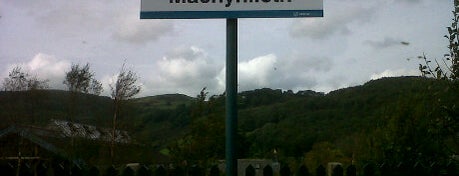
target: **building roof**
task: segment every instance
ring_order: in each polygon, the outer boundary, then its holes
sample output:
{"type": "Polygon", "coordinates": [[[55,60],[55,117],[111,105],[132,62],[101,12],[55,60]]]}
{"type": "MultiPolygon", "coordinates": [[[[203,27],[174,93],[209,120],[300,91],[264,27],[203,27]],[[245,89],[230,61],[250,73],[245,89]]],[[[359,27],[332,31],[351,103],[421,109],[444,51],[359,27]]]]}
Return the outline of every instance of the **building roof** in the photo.
{"type": "Polygon", "coordinates": [[[0,138],[12,134],[16,134],[22,137],[27,139],[32,142],[49,151],[56,154],[63,156],[65,156],[65,152],[56,147],[52,144],[41,138],[37,135],[35,134],[38,132],[42,134],[48,133],[46,129],[39,129],[41,128],[22,126],[14,125],[0,131],[0,138]]]}
{"type": "MultiPolygon", "coordinates": [[[[93,140],[104,141],[108,142],[112,140],[113,133],[112,129],[106,128],[102,128],[90,125],[71,122],[66,121],[62,120],[53,120],[49,123],[48,128],[57,131],[57,134],[63,137],[76,137],[88,139],[93,140]]],[[[131,137],[129,136],[128,132],[120,130],[115,130],[115,142],[120,143],[128,143],[131,141],[131,137]]]]}

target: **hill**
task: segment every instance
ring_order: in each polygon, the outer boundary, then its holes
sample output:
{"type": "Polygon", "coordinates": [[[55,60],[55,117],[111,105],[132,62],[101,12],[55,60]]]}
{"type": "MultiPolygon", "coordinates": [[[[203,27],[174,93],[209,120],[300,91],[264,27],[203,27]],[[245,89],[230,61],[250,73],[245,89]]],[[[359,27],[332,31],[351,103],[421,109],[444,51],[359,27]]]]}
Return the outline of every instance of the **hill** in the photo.
{"type": "MultiPolygon", "coordinates": [[[[364,161],[388,159],[387,154],[393,152],[395,157],[409,158],[411,153],[430,152],[438,148],[434,145],[425,145],[431,139],[427,137],[422,138],[413,134],[432,135],[425,132],[433,129],[431,122],[436,117],[437,108],[436,99],[448,97],[457,102],[457,96],[442,92],[443,83],[420,77],[397,77],[369,81],[363,85],[336,90],[327,94],[311,91],[302,91],[295,93],[291,91],[274,90],[267,88],[243,92],[239,93],[238,103],[239,111],[239,127],[240,157],[249,158],[274,158],[272,151],[276,149],[279,158],[302,158],[313,167],[318,163],[328,160],[337,160],[345,163],[354,160],[364,161]],[[333,153],[325,157],[317,153],[333,153]]],[[[224,154],[224,112],[224,95],[210,96],[207,101],[200,102],[198,99],[178,94],[169,94],[132,99],[125,103],[119,121],[119,128],[128,131],[134,141],[129,148],[136,149],[120,151],[128,157],[119,157],[120,162],[161,162],[160,158],[196,160],[221,159],[224,154]]],[[[111,98],[80,94],[76,98],[74,106],[70,106],[71,96],[65,91],[48,90],[35,92],[0,92],[0,120],[10,123],[21,123],[37,126],[45,126],[51,119],[68,120],[103,127],[110,127],[112,115],[112,103],[111,98]]]]}

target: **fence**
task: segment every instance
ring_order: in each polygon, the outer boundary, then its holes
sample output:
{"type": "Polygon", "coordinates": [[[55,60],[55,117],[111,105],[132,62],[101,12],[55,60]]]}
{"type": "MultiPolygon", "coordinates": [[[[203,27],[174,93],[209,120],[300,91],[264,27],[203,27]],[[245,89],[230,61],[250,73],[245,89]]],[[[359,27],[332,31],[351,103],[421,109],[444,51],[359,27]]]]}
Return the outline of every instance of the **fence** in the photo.
{"type": "MultiPolygon", "coordinates": [[[[112,166],[104,167],[97,167],[91,166],[81,167],[66,161],[55,162],[42,161],[27,163],[22,163],[19,168],[17,163],[1,161],[0,166],[0,171],[1,175],[9,176],[13,176],[18,173],[22,176],[98,176],[220,176],[225,174],[217,165],[207,168],[201,167],[196,165],[185,167],[178,167],[159,165],[149,167],[145,165],[139,165],[135,167],[127,167],[125,166],[116,168],[112,166]]],[[[321,165],[313,170],[314,172],[303,165],[297,168],[293,169],[286,165],[282,165],[278,171],[273,170],[273,167],[269,164],[261,168],[257,168],[249,164],[243,171],[243,176],[254,176],[258,175],[269,176],[459,176],[457,163],[451,163],[445,164],[434,164],[425,165],[418,163],[411,165],[401,163],[397,165],[379,164],[368,164],[359,167],[354,165],[344,167],[341,165],[334,165],[334,167],[327,171],[325,167],[321,165]]]]}

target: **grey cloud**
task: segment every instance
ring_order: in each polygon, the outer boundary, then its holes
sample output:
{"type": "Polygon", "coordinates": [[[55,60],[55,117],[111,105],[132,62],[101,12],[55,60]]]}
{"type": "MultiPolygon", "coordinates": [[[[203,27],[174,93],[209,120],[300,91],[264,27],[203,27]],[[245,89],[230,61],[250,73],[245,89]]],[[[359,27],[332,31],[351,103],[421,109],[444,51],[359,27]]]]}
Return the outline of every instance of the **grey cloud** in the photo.
{"type": "Polygon", "coordinates": [[[413,3],[418,3],[423,1],[421,0],[397,0],[400,2],[413,3]]]}
{"type": "Polygon", "coordinates": [[[167,53],[167,58],[172,60],[183,59],[191,61],[200,59],[208,57],[207,53],[202,49],[198,47],[190,46],[192,47],[179,47],[172,50],[167,53]]]}
{"type": "Polygon", "coordinates": [[[295,20],[290,29],[290,37],[307,37],[315,39],[323,39],[335,34],[347,35],[351,33],[351,25],[357,22],[364,23],[368,23],[372,17],[375,13],[375,6],[366,7],[356,3],[353,3],[356,5],[352,5],[347,1],[334,2],[333,8],[334,7],[337,9],[330,9],[326,11],[323,18],[316,18],[312,19],[310,18],[295,20]]]}
{"type": "Polygon", "coordinates": [[[142,44],[146,43],[150,41],[154,41],[158,39],[162,36],[173,31],[174,30],[173,23],[168,21],[160,20],[154,20],[140,21],[140,19],[130,18],[132,19],[125,19],[124,22],[119,24],[116,31],[113,36],[115,39],[126,42],[138,44],[142,44]]]}
{"type": "Polygon", "coordinates": [[[389,37],[387,37],[383,39],[385,40],[380,41],[368,40],[363,43],[366,44],[376,49],[383,49],[395,46],[404,46],[409,45],[409,43],[402,40],[396,39],[389,37]]]}
{"type": "Polygon", "coordinates": [[[298,67],[295,69],[304,69],[304,71],[322,72],[326,72],[330,71],[333,65],[331,58],[325,57],[316,57],[304,58],[302,57],[294,61],[296,62],[292,64],[294,68],[295,67],[298,67]]]}
{"type": "Polygon", "coordinates": [[[166,33],[173,31],[173,23],[160,20],[140,20],[138,15],[139,13],[138,4],[130,2],[122,2],[114,3],[108,0],[92,1],[88,0],[72,1],[54,1],[44,0],[39,3],[32,2],[20,0],[10,4],[14,7],[22,7],[27,6],[24,10],[29,14],[30,18],[35,19],[38,25],[44,28],[52,34],[62,36],[84,36],[92,34],[96,31],[104,31],[102,33],[110,35],[111,33],[113,38],[123,42],[142,44],[156,40],[166,33]]]}
{"type": "Polygon", "coordinates": [[[46,3],[41,4],[31,5],[28,10],[31,17],[36,19],[39,25],[54,33],[62,35],[76,35],[81,36],[82,33],[90,33],[94,31],[99,31],[110,26],[113,20],[113,17],[115,12],[104,6],[108,6],[106,2],[98,1],[55,1],[46,5],[46,3]]]}

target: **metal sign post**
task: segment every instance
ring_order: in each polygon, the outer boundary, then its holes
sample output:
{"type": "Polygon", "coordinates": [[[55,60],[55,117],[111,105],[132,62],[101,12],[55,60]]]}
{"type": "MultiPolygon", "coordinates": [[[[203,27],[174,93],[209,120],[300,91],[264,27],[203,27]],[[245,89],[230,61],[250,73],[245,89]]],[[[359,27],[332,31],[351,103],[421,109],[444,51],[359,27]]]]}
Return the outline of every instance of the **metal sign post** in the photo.
{"type": "Polygon", "coordinates": [[[313,17],[323,17],[323,0],[141,0],[141,6],[140,19],[192,19],[215,18],[226,18],[226,86],[226,117],[225,124],[226,142],[225,146],[226,176],[237,176],[237,162],[235,144],[236,146],[237,118],[237,91],[238,39],[238,18],[290,18],[313,17]]]}
{"type": "Polygon", "coordinates": [[[237,125],[237,73],[238,69],[237,65],[238,61],[238,20],[237,18],[226,19],[227,32],[226,43],[226,96],[226,118],[225,122],[226,124],[225,128],[226,136],[225,155],[226,163],[226,175],[231,176],[237,176],[237,160],[235,155],[236,153],[235,148],[237,125]]]}

